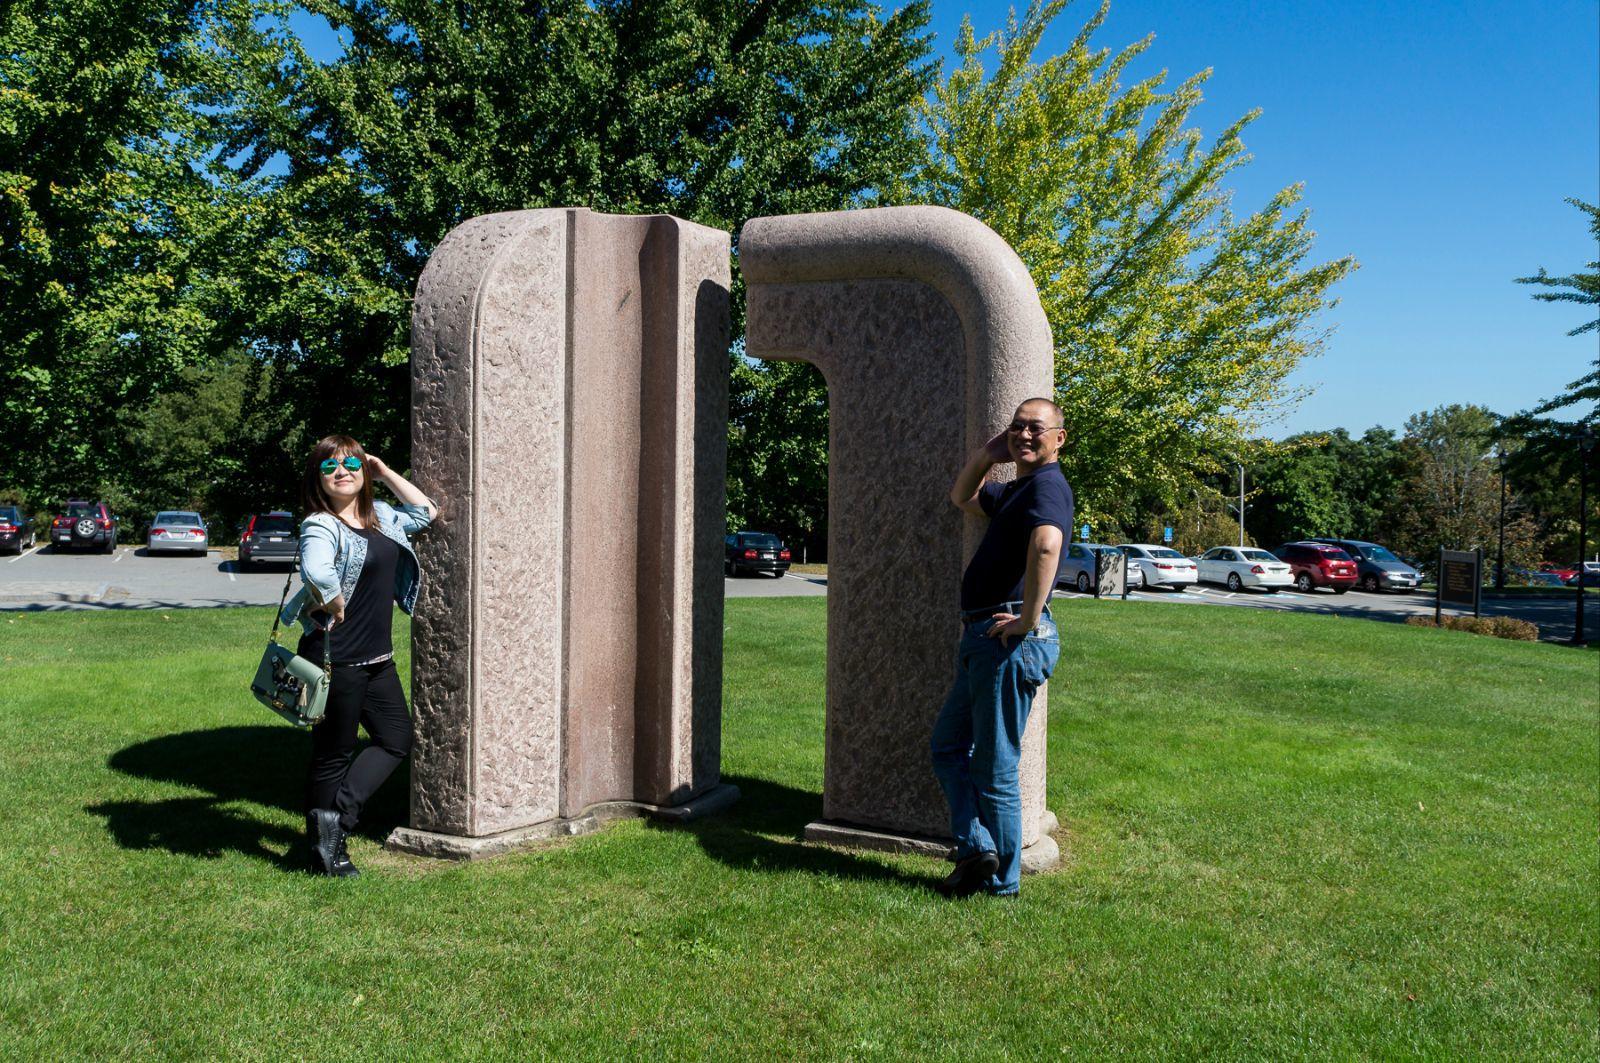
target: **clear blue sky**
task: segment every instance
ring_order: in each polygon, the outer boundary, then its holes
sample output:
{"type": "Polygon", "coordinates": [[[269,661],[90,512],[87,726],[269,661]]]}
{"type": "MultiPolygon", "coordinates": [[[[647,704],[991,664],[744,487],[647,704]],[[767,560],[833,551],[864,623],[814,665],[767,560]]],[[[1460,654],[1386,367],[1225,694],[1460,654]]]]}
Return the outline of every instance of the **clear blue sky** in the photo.
{"type": "MultiPolygon", "coordinates": [[[[1322,323],[1335,329],[1322,355],[1297,370],[1292,382],[1314,391],[1268,435],[1343,426],[1357,432],[1375,424],[1398,429],[1409,414],[1445,403],[1479,403],[1509,413],[1557,393],[1588,369],[1600,337],[1564,334],[1585,319],[1581,308],[1533,302],[1533,288],[1512,282],[1543,267],[1565,276],[1600,256],[1569,196],[1600,203],[1600,5],[1593,0],[1423,2],[1419,0],[1116,0],[1096,43],[1115,49],[1153,32],[1157,37],[1129,77],[1167,70],[1174,81],[1209,66],[1214,72],[1194,121],[1208,134],[1255,107],[1264,111],[1245,136],[1256,161],[1231,175],[1237,213],[1253,209],[1284,185],[1303,181],[1321,259],[1352,253],[1362,267],[1334,290],[1340,301],[1322,323]]],[[[962,16],[970,12],[979,35],[1002,26],[1010,5],[979,0],[933,0],[936,51],[947,58],[962,16]]],[[[1095,9],[1094,0],[1076,0],[1041,43],[1041,56],[1060,52],[1095,9]]],[[[325,24],[297,21],[314,53],[337,50],[325,24]]]]}
{"type": "MultiPolygon", "coordinates": [[[[1353,254],[1362,267],[1334,290],[1340,302],[1325,319],[1335,330],[1322,356],[1303,365],[1293,380],[1315,392],[1268,435],[1329,428],[1400,427],[1409,414],[1444,403],[1478,403],[1508,413],[1557,393],[1590,368],[1600,336],[1566,337],[1585,317],[1579,307],[1533,302],[1532,287],[1511,282],[1541,267],[1563,276],[1600,257],[1581,215],[1564,197],[1600,203],[1600,6],[1593,0],[1455,3],[1285,0],[1116,0],[1096,42],[1115,49],[1153,32],[1156,38],[1131,77],[1166,69],[1175,80],[1208,67],[1214,71],[1195,121],[1208,135],[1254,107],[1264,111],[1245,136],[1255,162],[1232,175],[1236,212],[1259,206],[1279,187],[1303,181],[1321,258],[1353,254]]],[[[1009,4],[934,0],[934,27],[943,56],[967,11],[979,36],[1004,24],[1009,4]]],[[[1041,55],[1061,52],[1095,9],[1094,0],[1078,0],[1061,15],[1041,44],[1041,55]]]]}

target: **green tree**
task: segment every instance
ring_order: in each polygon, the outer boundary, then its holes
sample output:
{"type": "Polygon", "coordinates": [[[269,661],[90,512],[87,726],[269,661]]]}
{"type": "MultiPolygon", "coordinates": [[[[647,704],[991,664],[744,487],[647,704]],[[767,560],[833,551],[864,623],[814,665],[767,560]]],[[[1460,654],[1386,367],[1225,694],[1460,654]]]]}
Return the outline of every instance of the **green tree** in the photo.
{"type": "Polygon", "coordinates": [[[1478,405],[1448,405],[1408,417],[1400,443],[1401,481],[1394,503],[1392,549],[1421,557],[1431,556],[1437,548],[1462,549],[1482,547],[1492,550],[1496,540],[1499,499],[1498,466],[1491,452],[1497,423],[1492,411],[1478,405]]]}
{"type": "Polygon", "coordinates": [[[1194,75],[1169,91],[1162,74],[1124,85],[1124,70],[1150,44],[1149,38],[1114,53],[1090,46],[1109,9],[1104,2],[1062,54],[1036,63],[1038,40],[1068,0],[1034,1],[1000,33],[977,41],[967,21],[956,38],[956,66],[938,86],[922,112],[931,155],[895,193],[903,198],[946,205],[980,217],[1014,246],[1033,276],[1054,334],[1057,400],[1065,410],[1069,441],[1061,457],[1085,514],[1127,523],[1140,512],[1178,507],[1204,476],[1240,450],[1261,423],[1298,397],[1284,380],[1322,342],[1312,320],[1329,306],[1328,289],[1355,266],[1349,257],[1315,265],[1309,261],[1313,237],[1297,186],[1284,189],[1252,214],[1236,216],[1223,180],[1248,160],[1242,136],[1254,112],[1229,125],[1208,145],[1188,123],[1209,72],[1194,75]]]}
{"type": "Polygon", "coordinates": [[[205,43],[215,26],[233,14],[233,5],[182,0],[86,0],[70,4],[17,0],[0,7],[0,413],[21,448],[0,478],[41,505],[68,491],[110,491],[127,476],[124,444],[110,410],[146,403],[181,371],[216,352],[219,308],[227,302],[226,281],[218,272],[240,200],[235,185],[213,164],[218,132],[205,106],[220,60],[205,43]]]}
{"type": "MultiPolygon", "coordinates": [[[[263,255],[249,284],[256,310],[253,349],[281,369],[276,387],[314,434],[343,427],[403,463],[407,442],[409,295],[432,248],[456,223],[486,212],[563,205],[629,213],[662,211],[732,231],[753,215],[836,209],[871,200],[874,190],[912,165],[921,148],[911,127],[911,108],[930,82],[923,0],[884,18],[878,5],[857,0],[763,3],[746,0],[564,0],[536,5],[517,0],[308,0],[302,7],[326,19],[348,40],[342,56],[324,63],[310,57],[288,24],[294,4],[267,6],[263,23],[237,32],[223,46],[248,72],[246,88],[227,115],[234,135],[227,148],[246,178],[283,166],[269,204],[250,221],[263,255]]],[[[771,463],[743,448],[782,448],[769,419],[750,414],[736,424],[731,465],[742,472],[771,463]]],[[[762,368],[735,374],[736,388],[785,379],[803,370],[762,368]]],[[[761,480],[748,480],[740,496],[756,514],[772,511],[761,480]]],[[[735,410],[763,410],[761,397],[735,392],[735,410]]],[[[735,335],[741,331],[742,303],[735,285],[735,335]]]]}

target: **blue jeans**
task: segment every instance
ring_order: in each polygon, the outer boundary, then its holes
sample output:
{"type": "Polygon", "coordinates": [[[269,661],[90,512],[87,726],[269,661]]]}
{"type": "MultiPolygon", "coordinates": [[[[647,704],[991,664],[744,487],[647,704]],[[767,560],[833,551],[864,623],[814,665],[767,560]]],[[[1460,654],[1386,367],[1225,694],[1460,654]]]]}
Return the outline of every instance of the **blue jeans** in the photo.
{"type": "MultiPolygon", "coordinates": [[[[935,722],[931,740],[932,766],[948,801],[958,860],[982,851],[994,851],[1001,865],[988,884],[989,893],[1016,894],[1020,883],[1021,809],[1018,769],[1021,742],[1035,691],[1053,673],[1060,651],[1058,630],[1046,607],[1037,626],[1027,636],[1003,646],[999,639],[986,637],[994,621],[984,619],[966,624],[959,646],[957,676],[935,722]]],[[[995,612],[1020,612],[1020,603],[1002,603],[995,612]]]]}

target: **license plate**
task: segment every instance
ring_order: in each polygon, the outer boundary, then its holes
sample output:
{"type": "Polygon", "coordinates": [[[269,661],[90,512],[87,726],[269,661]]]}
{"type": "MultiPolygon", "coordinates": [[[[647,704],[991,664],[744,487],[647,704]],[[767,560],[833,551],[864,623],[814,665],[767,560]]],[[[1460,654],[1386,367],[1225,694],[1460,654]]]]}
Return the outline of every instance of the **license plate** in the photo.
{"type": "Polygon", "coordinates": [[[776,556],[771,552],[763,552],[760,556],[764,559],[772,559],[776,556]]]}
{"type": "Polygon", "coordinates": [[[266,541],[272,543],[276,543],[284,541],[283,537],[268,537],[266,541]]]}

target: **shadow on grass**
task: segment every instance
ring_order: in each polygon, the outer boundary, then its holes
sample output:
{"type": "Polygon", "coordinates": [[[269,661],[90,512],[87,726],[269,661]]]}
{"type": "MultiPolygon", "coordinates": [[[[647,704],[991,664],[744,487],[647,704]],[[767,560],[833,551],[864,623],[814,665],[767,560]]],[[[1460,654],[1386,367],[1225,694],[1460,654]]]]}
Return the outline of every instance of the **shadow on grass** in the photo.
{"type": "MultiPolygon", "coordinates": [[[[287,868],[301,867],[303,792],[310,737],[286,726],[245,726],[203,730],[164,736],[129,746],[111,755],[107,766],[125,775],[202,790],[206,795],[143,801],[119,801],[87,806],[86,810],[102,817],[119,845],[128,849],[165,849],[176,854],[213,858],[233,851],[287,868]],[[294,827],[239,807],[242,802],[293,813],[294,827]]],[[[405,821],[408,767],[403,765],[369,802],[356,833],[381,842],[391,829],[405,821]]]]}
{"type": "Polygon", "coordinates": [[[802,835],[806,824],[822,818],[821,795],[759,778],[724,775],[722,781],[739,787],[740,800],[725,812],[683,826],[645,819],[649,829],[690,832],[707,855],[736,870],[812,873],[848,879],[893,883],[920,890],[931,890],[947,869],[941,867],[937,875],[919,876],[850,852],[805,842],[802,835]]]}

